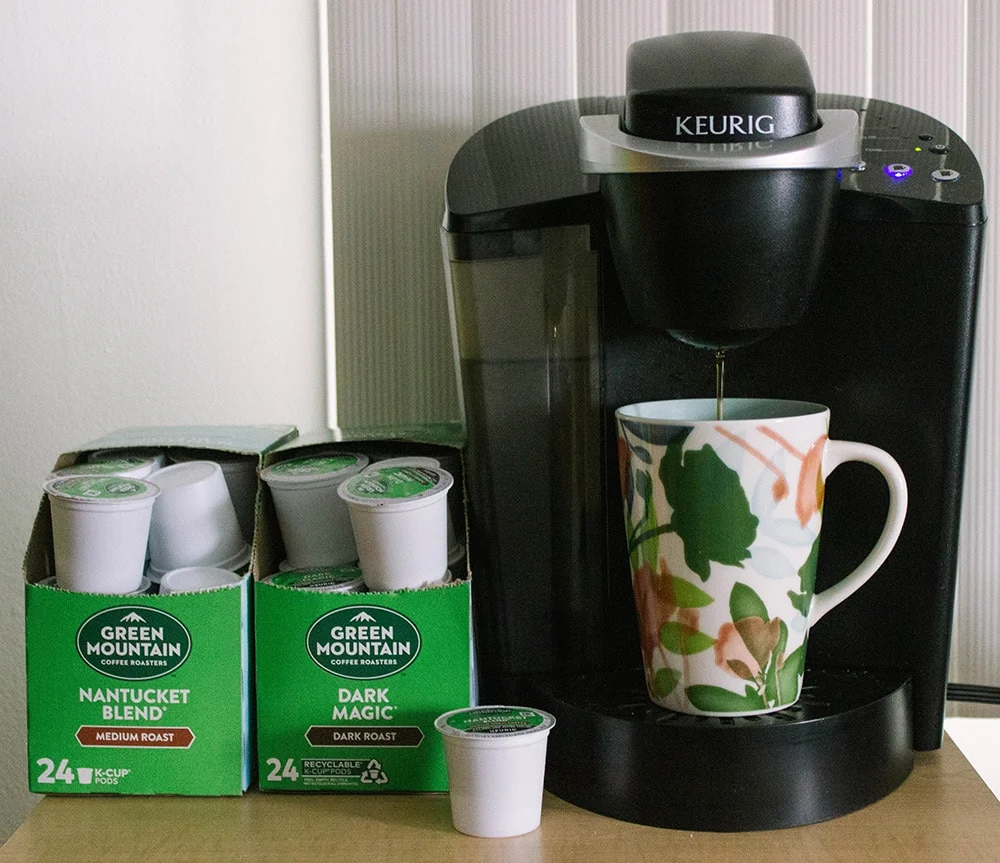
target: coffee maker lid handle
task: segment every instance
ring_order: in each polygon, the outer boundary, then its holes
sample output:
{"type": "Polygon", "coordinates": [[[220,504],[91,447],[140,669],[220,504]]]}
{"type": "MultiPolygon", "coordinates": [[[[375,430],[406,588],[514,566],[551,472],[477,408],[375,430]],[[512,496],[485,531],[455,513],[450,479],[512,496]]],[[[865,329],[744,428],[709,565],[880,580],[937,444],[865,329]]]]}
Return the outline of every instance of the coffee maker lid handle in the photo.
{"type": "Polygon", "coordinates": [[[629,135],[621,130],[618,114],[580,117],[579,146],[581,171],[590,174],[795,169],[831,169],[857,166],[860,159],[860,126],[857,112],[850,109],[827,109],[819,111],[821,126],[815,131],[783,139],[729,142],[706,142],[666,141],[629,135]]]}

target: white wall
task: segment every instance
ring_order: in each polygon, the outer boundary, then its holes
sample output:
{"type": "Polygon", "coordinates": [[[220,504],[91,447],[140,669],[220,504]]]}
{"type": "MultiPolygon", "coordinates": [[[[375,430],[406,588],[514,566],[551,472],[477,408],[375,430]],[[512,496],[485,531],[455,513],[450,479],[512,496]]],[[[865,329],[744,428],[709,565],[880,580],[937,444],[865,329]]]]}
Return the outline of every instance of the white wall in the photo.
{"type": "Polygon", "coordinates": [[[317,15],[315,0],[0,0],[0,466],[0,753],[0,840],[18,825],[30,805],[26,779],[21,560],[45,473],[60,452],[121,426],[138,424],[291,422],[306,430],[326,423],[317,15]]]}

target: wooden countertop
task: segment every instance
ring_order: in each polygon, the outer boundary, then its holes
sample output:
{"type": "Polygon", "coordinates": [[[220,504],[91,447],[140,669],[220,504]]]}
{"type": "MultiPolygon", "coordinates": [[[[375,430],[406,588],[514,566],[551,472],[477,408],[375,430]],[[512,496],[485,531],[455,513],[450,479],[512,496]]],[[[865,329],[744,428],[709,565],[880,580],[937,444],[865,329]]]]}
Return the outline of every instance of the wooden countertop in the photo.
{"type": "Polygon", "coordinates": [[[548,861],[613,861],[617,863],[670,863],[674,861],[851,861],[925,861],[966,863],[1000,859],[1000,804],[949,738],[940,752],[919,753],[914,771],[897,791],[868,808],[822,824],[769,832],[724,834],[684,832],[640,826],[588,813],[546,793],[540,829],[521,837],[487,840],[463,836],[452,828],[447,794],[398,795],[264,794],[255,791],[240,798],[133,797],[45,797],[0,850],[0,861],[170,861],[258,861],[317,863],[324,860],[389,863],[484,863],[548,861]]]}

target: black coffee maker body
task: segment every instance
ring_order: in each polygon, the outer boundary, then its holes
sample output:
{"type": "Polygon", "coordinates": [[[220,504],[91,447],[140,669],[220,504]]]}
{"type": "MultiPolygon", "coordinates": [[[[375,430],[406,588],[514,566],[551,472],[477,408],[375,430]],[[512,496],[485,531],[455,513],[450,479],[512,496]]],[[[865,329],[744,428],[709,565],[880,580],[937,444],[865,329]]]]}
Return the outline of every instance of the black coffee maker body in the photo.
{"type": "MultiPolygon", "coordinates": [[[[457,153],[448,175],[443,240],[468,435],[467,472],[475,632],[483,702],[524,703],[550,710],[558,719],[549,741],[546,787],[573,804],[623,820],[682,829],[757,830],[811,823],[853,811],[891,792],[910,772],[915,752],[941,746],[976,307],[985,216],[982,179],[975,157],[956,133],[927,115],[882,101],[814,93],[807,65],[793,42],[764,34],[692,33],[641,41],[629,50],[627,96],[554,102],[505,116],[474,135],[457,153]],[[909,510],[901,537],[882,570],[810,631],[802,698],[791,708],[763,716],[714,718],[679,715],[652,704],[646,695],[624,535],[614,409],[640,401],[715,395],[715,348],[727,348],[727,392],[734,396],[810,400],[831,407],[831,437],[876,444],[899,460],[909,487],[909,510]]],[[[847,464],[829,476],[816,589],[823,590],[856,565],[875,542],[888,504],[882,485],[863,465],[847,464]]]]}

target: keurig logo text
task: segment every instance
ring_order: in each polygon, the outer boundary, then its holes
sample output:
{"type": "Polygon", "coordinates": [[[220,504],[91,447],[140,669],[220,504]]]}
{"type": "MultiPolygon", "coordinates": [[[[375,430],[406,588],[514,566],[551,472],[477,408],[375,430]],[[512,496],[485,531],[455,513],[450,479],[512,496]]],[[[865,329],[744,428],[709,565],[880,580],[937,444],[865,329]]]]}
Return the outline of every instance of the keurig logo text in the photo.
{"type": "Polygon", "coordinates": [[[746,115],[724,114],[722,115],[692,115],[675,117],[675,132],[678,136],[683,135],[695,137],[701,136],[744,135],[762,134],[767,136],[775,132],[775,121],[772,115],[746,115]]]}

